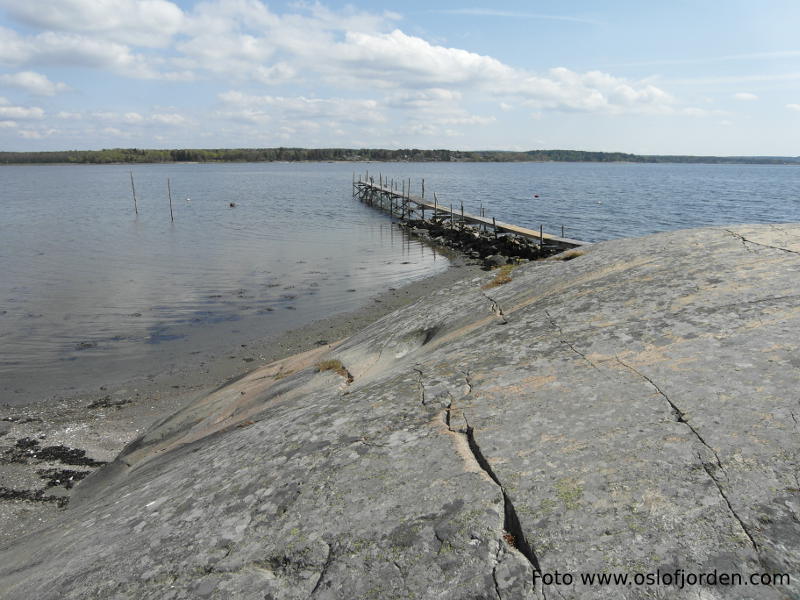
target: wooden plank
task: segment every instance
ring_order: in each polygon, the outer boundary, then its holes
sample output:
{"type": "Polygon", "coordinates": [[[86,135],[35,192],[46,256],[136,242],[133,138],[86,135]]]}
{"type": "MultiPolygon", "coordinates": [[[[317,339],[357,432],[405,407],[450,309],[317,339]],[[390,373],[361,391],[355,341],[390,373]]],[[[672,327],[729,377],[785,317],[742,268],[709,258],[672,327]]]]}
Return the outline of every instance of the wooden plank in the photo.
{"type": "MultiPolygon", "coordinates": [[[[463,212],[463,221],[474,224],[495,225],[498,230],[507,232],[524,237],[539,240],[540,232],[508,223],[463,212]]],[[[446,213],[452,217],[461,212],[425,200],[421,197],[407,194],[405,191],[401,194],[387,187],[370,183],[365,183],[361,186],[385,193],[397,198],[402,198],[421,207],[428,208],[439,213],[446,213]]],[[[557,245],[571,247],[575,247],[587,244],[587,242],[543,233],[542,237],[544,241],[557,245]]]]}

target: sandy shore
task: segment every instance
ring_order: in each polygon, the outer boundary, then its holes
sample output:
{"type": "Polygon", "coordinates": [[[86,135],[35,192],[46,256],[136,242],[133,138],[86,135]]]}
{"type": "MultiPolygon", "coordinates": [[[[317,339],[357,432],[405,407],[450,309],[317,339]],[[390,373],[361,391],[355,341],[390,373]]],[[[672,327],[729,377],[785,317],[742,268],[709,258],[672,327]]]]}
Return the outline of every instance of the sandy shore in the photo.
{"type": "Polygon", "coordinates": [[[481,266],[453,256],[450,268],[442,273],[395,289],[390,288],[367,306],[354,311],[329,317],[273,338],[221,350],[221,354],[198,363],[186,362],[166,372],[145,378],[108,382],[93,392],[83,392],[68,397],[50,398],[22,406],[0,405],[0,546],[37,529],[56,518],[69,499],[72,485],[103,463],[113,460],[123,447],[140,435],[153,423],[228,380],[270,362],[347,337],[385,315],[435,290],[450,286],[456,281],[479,272],[481,266]]]}

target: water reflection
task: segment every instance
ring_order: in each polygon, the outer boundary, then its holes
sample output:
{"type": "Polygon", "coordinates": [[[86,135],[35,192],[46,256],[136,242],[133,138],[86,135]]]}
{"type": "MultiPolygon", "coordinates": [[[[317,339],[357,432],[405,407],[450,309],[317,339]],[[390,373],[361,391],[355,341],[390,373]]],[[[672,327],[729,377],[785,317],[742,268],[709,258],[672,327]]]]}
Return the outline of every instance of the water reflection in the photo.
{"type": "Polygon", "coordinates": [[[383,214],[350,200],[350,172],[321,173],[315,168],[293,169],[283,165],[155,165],[134,167],[140,215],[133,215],[130,199],[121,195],[129,170],[122,167],[3,167],[7,219],[2,223],[0,301],[0,373],[6,381],[56,374],[67,366],[72,376],[84,368],[87,376],[108,364],[173,356],[176,344],[192,350],[233,345],[239,338],[265,337],[334,313],[356,308],[380,292],[445,268],[448,262],[431,249],[407,238],[383,214]],[[167,175],[192,201],[175,206],[175,224],[170,222],[168,208],[158,196],[167,175]]]}

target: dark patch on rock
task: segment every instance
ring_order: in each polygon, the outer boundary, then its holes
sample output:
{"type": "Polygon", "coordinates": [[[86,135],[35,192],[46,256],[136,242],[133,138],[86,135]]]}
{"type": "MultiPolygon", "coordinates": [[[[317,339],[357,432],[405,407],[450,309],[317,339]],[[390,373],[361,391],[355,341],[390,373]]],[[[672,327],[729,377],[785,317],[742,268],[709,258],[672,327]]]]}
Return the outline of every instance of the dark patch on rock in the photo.
{"type": "Polygon", "coordinates": [[[61,486],[67,489],[71,489],[75,484],[89,475],[92,471],[78,471],[67,469],[53,469],[43,469],[37,470],[37,474],[43,479],[47,481],[47,487],[52,487],[61,486]]]}
{"type": "Polygon", "coordinates": [[[11,501],[19,500],[32,502],[51,503],[55,503],[60,507],[65,507],[70,498],[63,496],[45,495],[45,490],[30,490],[28,489],[18,490],[0,487],[0,500],[11,501]]]}
{"type": "Polygon", "coordinates": [[[132,399],[128,398],[116,400],[113,400],[110,395],[106,395],[106,396],[95,401],[86,406],[87,409],[108,408],[120,408],[125,405],[131,403],[132,399]]]}
{"type": "Polygon", "coordinates": [[[26,463],[30,460],[47,461],[58,461],[68,465],[97,467],[107,464],[103,461],[99,461],[86,457],[86,450],[75,449],[62,445],[40,447],[40,441],[29,438],[22,438],[17,441],[14,447],[7,450],[4,455],[7,462],[26,463]]]}
{"type": "Polygon", "coordinates": [[[75,344],[74,349],[77,351],[81,351],[89,349],[95,348],[99,345],[96,341],[82,341],[75,344]]]}

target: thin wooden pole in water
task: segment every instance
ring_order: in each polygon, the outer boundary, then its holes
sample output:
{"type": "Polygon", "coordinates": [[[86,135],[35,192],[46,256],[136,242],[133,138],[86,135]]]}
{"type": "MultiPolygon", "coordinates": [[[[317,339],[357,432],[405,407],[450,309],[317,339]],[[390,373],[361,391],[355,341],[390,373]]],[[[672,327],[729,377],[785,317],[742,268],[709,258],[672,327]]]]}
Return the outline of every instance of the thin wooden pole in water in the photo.
{"type": "Polygon", "coordinates": [[[172,205],[171,190],[170,180],[168,177],[167,180],[168,194],[170,210],[171,221],[174,222],[174,218],[172,205]]]}
{"type": "Polygon", "coordinates": [[[135,214],[138,215],[138,209],[135,191],[134,179],[133,177],[132,170],[130,171],[130,175],[132,190],[133,198],[135,210],[135,214]]]}
{"type": "Polygon", "coordinates": [[[494,236],[496,240],[497,237],[497,232],[496,221],[495,217],[492,217],[493,226],[494,232],[494,236]]]}
{"type": "Polygon", "coordinates": [[[435,191],[434,194],[434,218],[437,216],[438,212],[438,202],[435,191]]]}
{"type": "Polygon", "coordinates": [[[540,247],[543,246],[543,225],[540,224],[540,247]]]}

